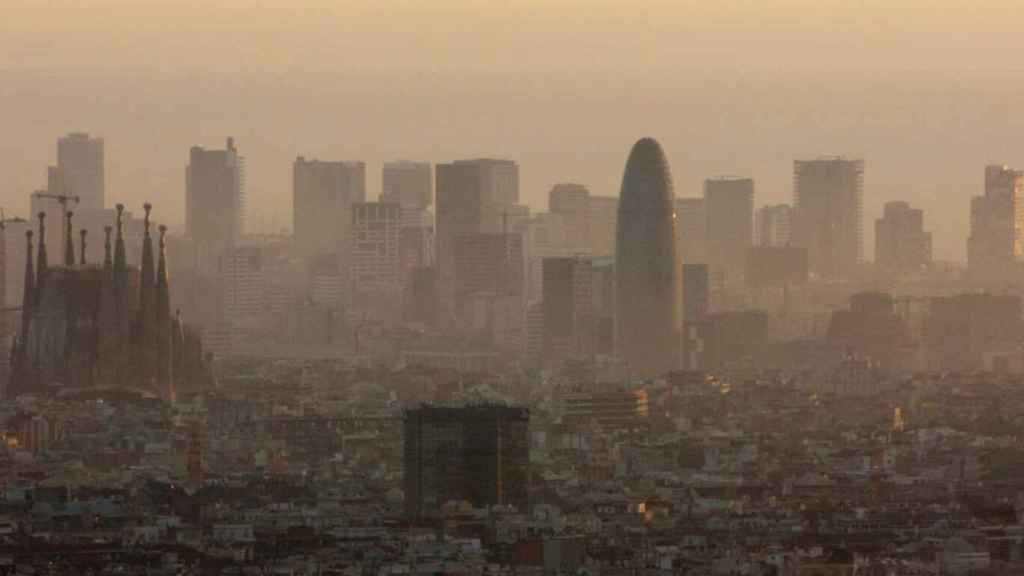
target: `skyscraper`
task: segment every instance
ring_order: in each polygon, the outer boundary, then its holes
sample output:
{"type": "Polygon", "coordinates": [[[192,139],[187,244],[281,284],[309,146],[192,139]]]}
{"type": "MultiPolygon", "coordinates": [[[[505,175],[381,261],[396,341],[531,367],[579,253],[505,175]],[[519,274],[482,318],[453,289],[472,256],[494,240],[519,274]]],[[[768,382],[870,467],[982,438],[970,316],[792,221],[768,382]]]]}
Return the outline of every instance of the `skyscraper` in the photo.
{"type": "Polygon", "coordinates": [[[455,266],[454,253],[455,242],[459,237],[479,233],[504,233],[515,229],[510,226],[509,215],[514,212],[519,197],[519,179],[518,164],[509,160],[476,159],[458,161],[448,164],[439,164],[435,167],[437,206],[435,242],[438,274],[438,286],[442,299],[447,300],[450,306],[453,295],[455,266]]]}
{"type": "Polygon", "coordinates": [[[885,203],[883,217],[875,221],[876,242],[875,247],[875,264],[883,271],[891,273],[904,273],[922,270],[931,263],[932,253],[932,241],[931,234],[923,230],[923,211],[919,209],[912,209],[907,202],[898,201],[885,203]]]}
{"type": "Polygon", "coordinates": [[[677,255],[683,263],[706,263],[706,214],[704,198],[675,198],[674,203],[676,217],[677,239],[677,255]]]}
{"type": "Polygon", "coordinates": [[[986,273],[1004,271],[1012,264],[1024,257],[1024,172],[999,165],[990,165],[985,167],[985,182],[984,195],[971,198],[971,226],[968,241],[968,264],[972,271],[986,273]]]}
{"type": "Polygon", "coordinates": [[[104,144],[103,138],[93,138],[87,133],[73,133],[58,139],[57,150],[57,165],[48,168],[48,187],[50,193],[76,196],[80,199],[75,210],[85,211],[102,210],[105,206],[104,144]]]}
{"type": "Polygon", "coordinates": [[[616,249],[617,346],[620,354],[633,372],[645,376],[657,376],[678,366],[680,334],[681,328],[679,266],[675,250],[675,221],[673,215],[673,188],[668,164],[660,145],[653,139],[643,138],[633,146],[625,167],[619,201],[616,249]]]}
{"type": "Polygon", "coordinates": [[[835,278],[848,277],[862,260],[862,201],[864,160],[850,160],[840,157],[829,157],[810,160],[798,160],[794,162],[794,203],[796,214],[794,233],[794,243],[807,249],[809,272],[820,276],[835,278]]]}
{"type": "Polygon", "coordinates": [[[206,256],[208,262],[216,262],[226,248],[233,245],[244,234],[246,204],[244,158],[238,155],[233,138],[228,138],[225,150],[207,150],[197,146],[190,149],[190,160],[186,170],[186,232],[206,256]]]}
{"type": "Polygon", "coordinates": [[[789,204],[765,205],[757,211],[755,226],[756,246],[763,247],[784,247],[790,245],[792,240],[792,208],[789,204]]]}
{"type": "Polygon", "coordinates": [[[300,155],[293,164],[293,222],[295,254],[311,263],[321,256],[330,256],[339,260],[338,268],[345,283],[349,277],[352,247],[352,207],[354,203],[366,201],[366,184],[365,163],[358,162],[308,160],[300,155]]]}
{"type": "Polygon", "coordinates": [[[752,244],[753,205],[754,187],[753,180],[746,178],[720,177],[704,181],[704,195],[706,215],[706,240],[707,260],[712,274],[723,281],[727,285],[738,285],[741,281],[745,268],[748,251],[752,244]]]}
{"type": "Polygon", "coordinates": [[[433,199],[433,176],[430,163],[400,160],[385,163],[382,170],[382,186],[381,201],[388,202],[397,202],[404,208],[412,208],[425,209],[432,205],[433,199]]]}

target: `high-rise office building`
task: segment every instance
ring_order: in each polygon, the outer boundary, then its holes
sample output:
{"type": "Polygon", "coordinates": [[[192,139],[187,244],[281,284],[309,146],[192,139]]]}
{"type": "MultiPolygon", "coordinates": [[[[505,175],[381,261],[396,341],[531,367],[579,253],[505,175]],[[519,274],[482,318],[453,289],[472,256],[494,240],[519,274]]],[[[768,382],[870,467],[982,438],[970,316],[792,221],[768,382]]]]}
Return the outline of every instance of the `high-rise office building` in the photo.
{"type": "Polygon", "coordinates": [[[524,408],[489,405],[455,408],[425,406],[407,411],[403,421],[404,451],[403,482],[406,516],[410,518],[438,517],[445,503],[451,501],[468,501],[473,507],[488,508],[496,505],[510,506],[524,512],[528,505],[529,461],[529,411],[524,408]]]}
{"type": "Polygon", "coordinates": [[[322,255],[335,255],[341,263],[340,268],[345,273],[350,264],[349,254],[351,242],[352,204],[366,201],[366,182],[365,163],[359,162],[308,160],[300,155],[293,164],[293,222],[295,253],[310,262],[322,255]]]}
{"type": "Polygon", "coordinates": [[[572,254],[586,254],[590,253],[589,223],[590,219],[590,193],[588,188],[582,184],[568,183],[561,183],[555,185],[549,192],[549,213],[559,215],[563,227],[565,244],[563,247],[566,252],[572,254]]]}
{"type": "Polygon", "coordinates": [[[400,241],[402,224],[401,217],[402,211],[399,203],[387,202],[361,202],[352,205],[352,234],[351,275],[353,288],[356,292],[398,295],[402,286],[400,241]]]}
{"type": "Polygon", "coordinates": [[[404,208],[412,208],[425,209],[433,204],[433,175],[430,163],[400,160],[385,163],[382,170],[382,191],[380,200],[384,202],[397,202],[404,208]]]}
{"type": "Polygon", "coordinates": [[[735,286],[742,282],[748,251],[752,244],[753,206],[754,184],[752,179],[745,178],[721,177],[704,181],[704,196],[706,216],[706,240],[707,262],[713,275],[723,280],[724,284],[735,286]]]}
{"type": "Polygon", "coordinates": [[[755,234],[756,238],[755,245],[761,247],[782,247],[789,246],[792,241],[793,210],[789,204],[765,205],[758,210],[755,223],[755,234]]]}
{"type": "Polygon", "coordinates": [[[506,233],[515,229],[510,222],[509,214],[515,211],[519,195],[519,165],[509,160],[475,159],[457,161],[447,164],[439,164],[435,167],[437,206],[435,240],[439,290],[442,298],[451,306],[454,286],[455,264],[454,246],[459,237],[481,233],[506,233]]]}
{"type": "Polygon", "coordinates": [[[58,139],[57,150],[57,164],[48,168],[48,189],[51,194],[75,196],[79,199],[74,209],[82,211],[102,210],[105,206],[104,142],[102,138],[94,138],[86,133],[73,133],[58,139]]]}
{"type": "Polygon", "coordinates": [[[612,196],[603,196],[591,195],[589,202],[589,214],[588,231],[589,253],[595,256],[611,256],[615,254],[616,246],[619,198],[612,196]]]}
{"type": "Polygon", "coordinates": [[[677,255],[683,263],[705,263],[707,259],[706,254],[706,214],[704,198],[675,198],[674,205],[676,218],[677,238],[677,255]]]}
{"type": "Polygon", "coordinates": [[[920,271],[931,263],[932,253],[932,241],[931,234],[923,230],[923,211],[919,209],[912,209],[907,202],[898,201],[885,203],[883,217],[875,221],[876,242],[875,247],[875,265],[886,272],[904,273],[920,271]]]}
{"type": "Polygon", "coordinates": [[[678,366],[680,335],[681,331],[679,265],[675,250],[675,221],[673,217],[673,188],[668,163],[660,145],[653,139],[645,138],[638,141],[631,150],[624,172],[619,202],[616,249],[616,326],[618,351],[634,373],[646,376],[658,376],[678,366]]]}
{"type": "Polygon", "coordinates": [[[593,302],[593,278],[591,260],[580,257],[564,257],[560,258],[544,258],[543,265],[543,353],[546,365],[555,365],[568,357],[594,353],[595,338],[595,318],[593,302]]]}
{"type": "Polygon", "coordinates": [[[208,262],[216,262],[226,248],[232,246],[245,232],[245,216],[246,206],[244,158],[239,155],[232,138],[228,138],[225,150],[208,150],[197,146],[191,148],[189,164],[186,169],[186,234],[193,240],[208,262]]]}
{"type": "Polygon", "coordinates": [[[985,182],[984,195],[972,198],[970,235],[967,242],[968,264],[973,271],[987,273],[1005,271],[1008,265],[1018,262],[1024,255],[1024,172],[999,165],[990,165],[985,167],[985,182]]]}
{"type": "Polygon", "coordinates": [[[864,160],[850,160],[839,157],[830,157],[810,160],[798,160],[794,162],[794,207],[795,211],[794,244],[806,248],[810,273],[820,276],[834,278],[849,277],[862,260],[862,205],[864,160]]]}

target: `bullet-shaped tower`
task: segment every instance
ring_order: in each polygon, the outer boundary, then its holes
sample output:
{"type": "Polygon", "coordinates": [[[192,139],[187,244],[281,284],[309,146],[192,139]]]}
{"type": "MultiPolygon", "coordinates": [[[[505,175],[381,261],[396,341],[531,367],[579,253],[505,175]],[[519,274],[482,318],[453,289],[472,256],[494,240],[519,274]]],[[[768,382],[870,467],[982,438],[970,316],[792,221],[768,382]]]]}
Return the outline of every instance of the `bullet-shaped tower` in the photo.
{"type": "Polygon", "coordinates": [[[669,167],[661,146],[653,139],[643,138],[632,147],[624,172],[619,201],[616,246],[616,332],[618,353],[628,363],[631,373],[645,377],[655,377],[678,367],[681,337],[679,266],[675,251],[675,222],[673,206],[673,188],[669,167]]]}

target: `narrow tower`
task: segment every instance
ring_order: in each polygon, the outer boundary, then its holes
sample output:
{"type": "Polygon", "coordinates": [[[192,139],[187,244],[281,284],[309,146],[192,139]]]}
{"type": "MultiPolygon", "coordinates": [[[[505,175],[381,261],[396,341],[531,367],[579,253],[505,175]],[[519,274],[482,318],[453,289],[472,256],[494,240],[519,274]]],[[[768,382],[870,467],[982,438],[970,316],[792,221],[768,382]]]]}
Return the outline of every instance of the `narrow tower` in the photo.
{"type": "Polygon", "coordinates": [[[72,225],[73,211],[66,211],[65,229],[64,264],[67,268],[73,267],[75,263],[73,241],[73,227],[72,225]]]}
{"type": "Polygon", "coordinates": [[[33,249],[32,242],[33,232],[30,230],[26,230],[26,263],[24,280],[21,333],[21,345],[23,349],[28,337],[31,316],[33,311],[36,298],[35,291],[35,272],[33,264],[33,249]]]}
{"type": "Polygon", "coordinates": [[[45,221],[46,213],[42,211],[38,213],[39,225],[39,237],[37,263],[35,290],[35,301],[37,305],[41,302],[45,288],[45,282],[48,271],[48,263],[45,239],[45,221]]]}

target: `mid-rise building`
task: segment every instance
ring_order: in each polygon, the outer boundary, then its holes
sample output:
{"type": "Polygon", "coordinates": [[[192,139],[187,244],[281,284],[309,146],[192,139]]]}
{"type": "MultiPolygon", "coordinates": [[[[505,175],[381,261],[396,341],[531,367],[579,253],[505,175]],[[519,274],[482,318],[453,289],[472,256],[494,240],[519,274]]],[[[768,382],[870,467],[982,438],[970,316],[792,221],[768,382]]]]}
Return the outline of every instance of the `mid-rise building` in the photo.
{"type": "Polygon", "coordinates": [[[402,286],[400,239],[402,230],[401,207],[398,203],[388,202],[365,202],[354,204],[352,208],[352,235],[351,274],[353,289],[358,293],[399,294],[402,286]]]}
{"type": "Polygon", "coordinates": [[[465,501],[478,508],[489,508],[496,505],[512,507],[524,512],[528,507],[529,469],[529,411],[525,408],[490,405],[482,405],[458,408],[426,406],[405,412],[403,425],[404,447],[404,475],[405,515],[412,519],[438,517],[445,503],[465,501]]]}
{"type": "Polygon", "coordinates": [[[984,195],[972,198],[970,233],[967,244],[968,266],[976,273],[997,273],[1006,271],[1009,265],[1019,262],[1024,255],[1024,172],[997,165],[988,165],[985,170],[985,182],[984,195]]]}
{"type": "Polygon", "coordinates": [[[758,210],[755,223],[756,246],[763,247],[782,247],[789,246],[792,241],[793,210],[789,204],[765,205],[758,210]]]}
{"type": "Polygon", "coordinates": [[[348,291],[344,280],[349,276],[341,270],[339,259],[333,255],[323,255],[314,259],[309,268],[310,282],[309,297],[313,305],[335,310],[340,309],[347,301],[348,291]]]}
{"type": "Polygon", "coordinates": [[[593,303],[593,274],[590,260],[582,257],[564,257],[560,258],[546,258],[543,263],[543,354],[546,365],[556,365],[566,358],[595,353],[595,317],[593,303]]]}
{"type": "Polygon", "coordinates": [[[236,246],[224,252],[220,259],[220,274],[223,320],[232,327],[241,327],[263,311],[264,303],[264,285],[265,281],[262,249],[257,246],[236,246]]]}
{"type": "Polygon", "coordinates": [[[203,254],[207,263],[216,262],[224,250],[233,245],[245,232],[245,218],[246,206],[244,158],[238,154],[233,138],[228,138],[225,150],[208,150],[197,146],[191,148],[189,164],[186,169],[186,234],[195,242],[197,247],[203,254]]]}
{"type": "Polygon", "coordinates": [[[400,160],[385,163],[382,170],[382,191],[380,201],[385,202],[395,202],[400,204],[404,209],[408,208],[424,210],[433,204],[433,175],[430,163],[400,160]]]}
{"type": "Polygon", "coordinates": [[[706,239],[707,261],[711,273],[725,285],[738,286],[742,284],[748,251],[752,244],[753,206],[754,188],[753,180],[748,178],[720,177],[704,181],[704,200],[706,216],[706,239]]]}
{"type": "Polygon", "coordinates": [[[852,160],[839,157],[830,157],[808,160],[798,160],[794,162],[794,199],[795,219],[793,231],[794,244],[806,248],[810,273],[821,277],[836,278],[849,277],[861,263],[863,248],[862,219],[862,201],[864,164],[863,160],[852,160]]]}
{"type": "Polygon", "coordinates": [[[875,246],[875,263],[881,270],[891,273],[906,273],[924,270],[932,261],[932,236],[923,229],[923,211],[919,209],[912,209],[907,202],[898,201],[885,203],[883,216],[875,222],[876,241],[875,246]]]}
{"type": "Polygon", "coordinates": [[[524,268],[522,238],[519,234],[473,234],[460,237],[455,245],[455,276],[453,317],[459,333],[488,340],[501,350],[521,352],[524,339],[525,302],[524,293],[524,268]]]}
{"type": "Polygon", "coordinates": [[[710,312],[710,302],[711,298],[709,272],[707,264],[686,263],[682,264],[682,311],[683,333],[683,367],[687,369],[696,368],[695,343],[692,339],[695,335],[693,327],[701,323],[710,312]]]}

